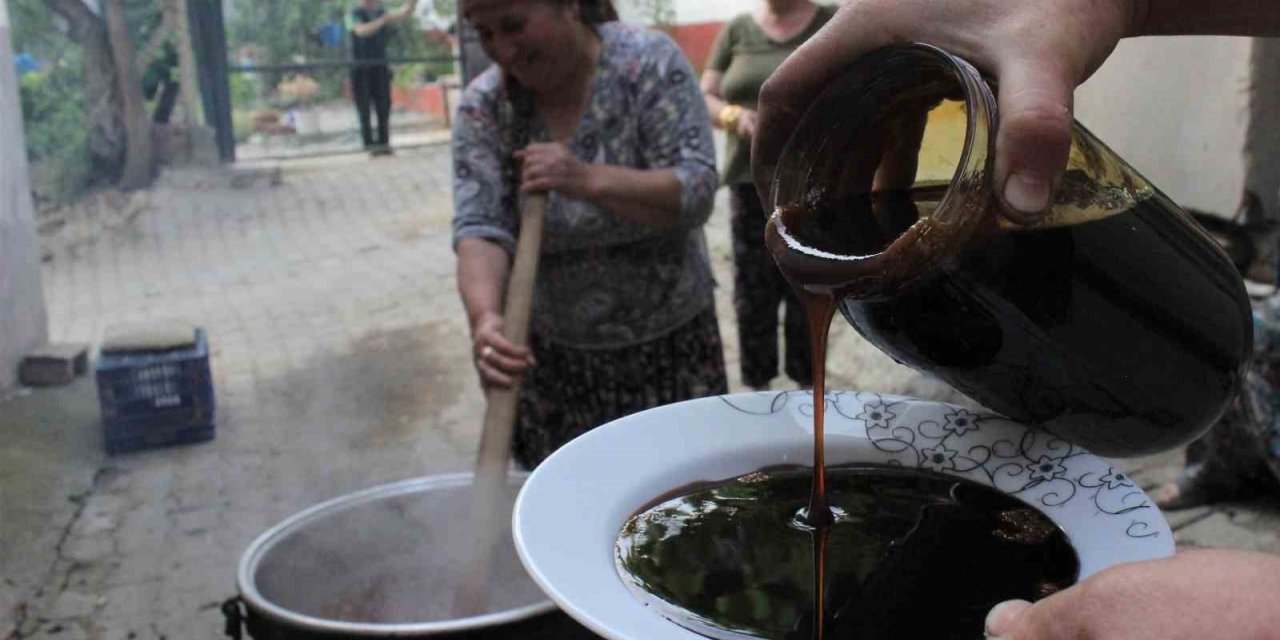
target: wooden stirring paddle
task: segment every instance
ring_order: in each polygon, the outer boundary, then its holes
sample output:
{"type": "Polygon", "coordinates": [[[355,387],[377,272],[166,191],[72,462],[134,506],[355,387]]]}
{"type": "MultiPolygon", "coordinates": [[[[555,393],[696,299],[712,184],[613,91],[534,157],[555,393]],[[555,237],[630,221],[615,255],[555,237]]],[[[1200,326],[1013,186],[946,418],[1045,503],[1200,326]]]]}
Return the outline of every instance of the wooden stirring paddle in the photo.
{"type": "MultiPolygon", "coordinates": [[[[487,581],[494,549],[510,513],[501,508],[507,485],[507,470],[522,381],[518,376],[510,388],[489,388],[486,392],[486,410],[473,483],[471,526],[472,537],[460,583],[454,598],[453,611],[454,617],[470,617],[484,614],[488,605],[487,581]]],[[[544,225],[547,195],[538,193],[526,196],[523,203],[519,236],[504,303],[503,336],[518,347],[527,344],[532,302],[544,225]]]]}

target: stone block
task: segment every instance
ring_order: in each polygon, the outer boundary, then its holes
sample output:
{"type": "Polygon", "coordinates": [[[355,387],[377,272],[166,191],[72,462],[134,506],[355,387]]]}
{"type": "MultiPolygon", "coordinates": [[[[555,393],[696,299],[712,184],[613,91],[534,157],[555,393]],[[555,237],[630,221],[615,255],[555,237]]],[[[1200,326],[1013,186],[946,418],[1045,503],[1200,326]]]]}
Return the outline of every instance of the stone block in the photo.
{"type": "Polygon", "coordinates": [[[102,600],[100,596],[72,591],[65,591],[55,600],[51,609],[47,612],[48,616],[54,619],[83,618],[91,616],[102,600]]]}
{"type": "Polygon", "coordinates": [[[1179,530],[1176,537],[1180,545],[1204,547],[1235,548],[1270,553],[1280,553],[1280,513],[1273,508],[1260,505],[1234,505],[1222,507],[1211,515],[1179,530]]]}
{"type": "Polygon", "coordinates": [[[48,386],[69,384],[78,376],[84,374],[88,368],[88,345],[81,343],[46,343],[27,354],[21,363],[20,374],[20,381],[27,386],[48,386]]]}

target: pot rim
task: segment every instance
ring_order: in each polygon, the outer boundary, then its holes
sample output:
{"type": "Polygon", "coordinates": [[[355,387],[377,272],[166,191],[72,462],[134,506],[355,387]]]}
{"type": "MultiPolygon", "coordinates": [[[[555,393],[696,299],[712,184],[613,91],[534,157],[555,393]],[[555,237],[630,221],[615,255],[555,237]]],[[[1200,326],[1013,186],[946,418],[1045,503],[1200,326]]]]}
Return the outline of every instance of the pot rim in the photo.
{"type": "MultiPolygon", "coordinates": [[[[345,622],[320,618],[296,612],[271,602],[258,590],[254,575],[263,557],[290,534],[315,521],[336,511],[370,501],[411,493],[471,484],[474,475],[471,471],[409,479],[364,490],[332,499],[303,510],[267,530],[251,543],[242,556],[237,568],[237,587],[242,599],[251,611],[272,620],[297,627],[302,630],[340,634],[360,634],[365,637],[399,637],[411,634],[432,635],[466,631],[518,622],[554,611],[557,606],[544,594],[543,602],[484,615],[433,622],[385,624],[345,622]]],[[[529,473],[512,471],[508,475],[508,483],[517,480],[522,484],[529,473]]]]}

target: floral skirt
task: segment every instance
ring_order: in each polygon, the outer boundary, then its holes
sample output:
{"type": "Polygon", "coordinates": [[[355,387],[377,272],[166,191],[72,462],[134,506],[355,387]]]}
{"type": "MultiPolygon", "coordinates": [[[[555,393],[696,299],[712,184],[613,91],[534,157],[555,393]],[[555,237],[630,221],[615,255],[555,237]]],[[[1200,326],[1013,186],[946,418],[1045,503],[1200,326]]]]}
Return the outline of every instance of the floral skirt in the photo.
{"type": "Polygon", "coordinates": [[[527,374],[522,387],[513,450],[515,460],[531,470],[562,445],[597,426],[639,411],[684,400],[728,393],[722,345],[715,311],[712,307],[671,333],[641,344],[617,349],[581,349],[554,343],[532,335],[530,343],[538,365],[527,374]]]}
{"type": "Polygon", "coordinates": [[[807,316],[791,287],[782,276],[764,241],[765,229],[769,216],[764,210],[754,184],[739,184],[730,187],[731,222],[734,262],[734,305],[738,323],[740,364],[743,382],[752,388],[765,388],[779,373],[778,339],[779,307],[783,309],[784,359],[783,370],[792,381],[801,386],[813,385],[812,357],[807,316]]]}

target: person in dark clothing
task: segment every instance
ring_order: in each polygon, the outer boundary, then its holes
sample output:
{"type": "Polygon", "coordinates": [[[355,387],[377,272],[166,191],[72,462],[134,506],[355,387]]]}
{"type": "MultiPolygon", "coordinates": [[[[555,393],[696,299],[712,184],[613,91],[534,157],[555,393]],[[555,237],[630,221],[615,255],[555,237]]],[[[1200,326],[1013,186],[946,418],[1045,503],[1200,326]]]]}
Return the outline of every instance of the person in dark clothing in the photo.
{"type": "Polygon", "coordinates": [[[812,363],[807,321],[799,300],[778,269],[763,240],[769,216],[753,184],[750,167],[750,148],[759,89],[770,74],[799,46],[820,29],[835,14],[836,8],[802,0],[767,0],[756,13],[742,13],[727,24],[716,39],[700,83],[714,125],[726,132],[726,161],[722,169],[722,183],[730,189],[731,227],[734,262],[734,306],[737,317],[742,383],[755,390],[767,390],[779,371],[778,326],[779,307],[784,308],[784,347],[783,372],[801,388],[812,387],[812,363]]]}
{"type": "Polygon", "coordinates": [[[352,54],[357,65],[353,68],[351,77],[352,89],[359,119],[363,144],[365,149],[376,155],[390,154],[389,137],[389,123],[391,100],[391,71],[386,62],[387,41],[390,35],[390,25],[411,16],[416,8],[417,0],[410,0],[398,11],[388,12],[379,0],[363,0],[362,5],[352,11],[352,54]],[[371,107],[376,113],[378,122],[376,137],[371,122],[371,107]]]}

